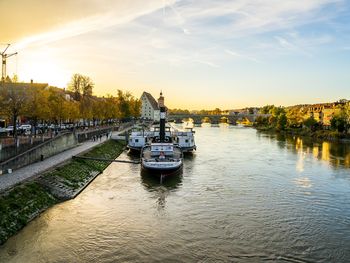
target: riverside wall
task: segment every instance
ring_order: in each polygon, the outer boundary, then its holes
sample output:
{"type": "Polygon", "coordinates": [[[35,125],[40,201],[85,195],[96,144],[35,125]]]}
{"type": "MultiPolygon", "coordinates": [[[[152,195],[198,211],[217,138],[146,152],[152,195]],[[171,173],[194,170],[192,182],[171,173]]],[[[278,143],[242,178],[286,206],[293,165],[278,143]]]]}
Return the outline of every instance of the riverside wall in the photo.
{"type": "Polygon", "coordinates": [[[0,173],[5,173],[9,172],[9,169],[14,170],[18,169],[25,166],[39,161],[76,146],[78,144],[78,140],[75,134],[71,133],[65,133],[67,134],[62,134],[55,137],[47,141],[24,152],[5,161],[0,164],[0,173]]]}

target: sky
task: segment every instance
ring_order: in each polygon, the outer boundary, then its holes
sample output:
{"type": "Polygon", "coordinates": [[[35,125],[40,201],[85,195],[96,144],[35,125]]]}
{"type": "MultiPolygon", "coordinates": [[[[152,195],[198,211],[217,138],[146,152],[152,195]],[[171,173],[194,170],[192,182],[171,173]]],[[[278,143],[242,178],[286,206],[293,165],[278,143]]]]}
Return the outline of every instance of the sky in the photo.
{"type": "Polygon", "coordinates": [[[6,43],[13,43],[7,52],[19,52],[7,60],[7,70],[9,75],[17,74],[20,81],[44,82],[54,86],[65,88],[74,72],[89,76],[95,83],[94,94],[99,95],[116,94],[118,89],[129,91],[138,98],[145,91],[149,91],[156,99],[162,90],[169,108],[198,109],[233,109],[251,106],[262,106],[268,104],[289,105],[335,101],[343,98],[350,99],[350,1],[346,0],[196,0],[135,0],[131,1],[117,0],[0,0],[0,51],[4,49],[6,43]]]}

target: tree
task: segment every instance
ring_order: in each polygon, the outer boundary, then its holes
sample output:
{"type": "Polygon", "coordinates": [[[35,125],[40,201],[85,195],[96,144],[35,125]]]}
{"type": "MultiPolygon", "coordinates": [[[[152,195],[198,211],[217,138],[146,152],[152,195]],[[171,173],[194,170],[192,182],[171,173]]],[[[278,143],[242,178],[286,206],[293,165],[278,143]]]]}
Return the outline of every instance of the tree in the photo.
{"type": "Polygon", "coordinates": [[[279,130],[285,130],[285,129],[287,125],[287,118],[285,113],[281,113],[278,117],[277,124],[276,128],[279,130]]]}
{"type": "Polygon", "coordinates": [[[2,99],[2,103],[1,107],[3,112],[8,118],[12,119],[13,131],[13,137],[17,137],[17,118],[22,115],[26,112],[27,102],[28,102],[27,91],[25,88],[16,88],[13,86],[7,86],[5,82],[0,85],[0,96],[2,99]]]}
{"type": "Polygon", "coordinates": [[[303,115],[302,109],[299,107],[292,107],[287,110],[286,115],[288,123],[288,126],[292,128],[297,128],[301,127],[304,120],[303,115]]]}
{"type": "Polygon", "coordinates": [[[271,109],[275,107],[274,105],[267,105],[263,107],[258,111],[262,114],[270,114],[271,109]]]}
{"type": "Polygon", "coordinates": [[[68,89],[73,92],[74,96],[73,96],[76,101],[80,101],[80,110],[81,116],[84,120],[85,123],[87,121],[88,125],[90,124],[89,120],[93,118],[93,113],[92,109],[93,105],[93,98],[92,100],[93,90],[94,84],[90,77],[86,76],[77,73],[73,75],[69,84],[68,89]]]}
{"type": "Polygon", "coordinates": [[[128,92],[124,93],[123,91],[119,90],[118,91],[118,95],[117,99],[118,103],[118,108],[119,118],[126,118],[131,116],[131,111],[129,101],[131,94],[128,92]]]}
{"type": "Polygon", "coordinates": [[[347,120],[345,115],[341,113],[336,115],[331,119],[331,128],[339,132],[343,132],[347,130],[347,120]]]}
{"type": "Polygon", "coordinates": [[[346,126],[347,132],[350,127],[350,102],[347,102],[344,106],[344,116],[346,120],[346,126]]]}
{"type": "Polygon", "coordinates": [[[311,130],[315,130],[316,127],[318,123],[317,122],[312,115],[311,117],[310,117],[303,122],[304,126],[311,130]]]}
{"type": "Polygon", "coordinates": [[[70,82],[68,86],[68,90],[72,91],[74,94],[74,96],[73,96],[76,101],[80,101],[81,97],[81,89],[82,75],[75,73],[77,74],[73,74],[73,75],[70,82]]]}
{"type": "Polygon", "coordinates": [[[130,108],[131,114],[131,116],[136,118],[140,116],[141,108],[142,104],[140,99],[137,99],[132,96],[130,99],[131,109],[130,108]]]}
{"type": "Polygon", "coordinates": [[[49,119],[50,115],[50,109],[48,101],[49,95],[49,93],[45,88],[35,87],[32,86],[28,88],[28,98],[30,102],[27,107],[25,115],[32,120],[32,123],[34,127],[34,134],[36,137],[36,128],[39,120],[45,120],[49,119]]]}
{"type": "Polygon", "coordinates": [[[71,81],[68,85],[68,90],[72,91],[74,94],[74,99],[78,101],[83,97],[86,96],[92,96],[92,92],[93,90],[94,84],[90,77],[76,73],[71,77],[71,81]]]}
{"type": "Polygon", "coordinates": [[[13,74],[12,81],[13,83],[17,83],[18,81],[18,75],[17,74],[13,74]]]}
{"type": "Polygon", "coordinates": [[[221,115],[221,110],[219,108],[215,108],[212,112],[213,115],[221,115]]]}
{"type": "Polygon", "coordinates": [[[257,126],[264,126],[268,124],[269,120],[267,117],[259,116],[257,116],[256,121],[255,120],[257,126]]]}
{"type": "Polygon", "coordinates": [[[66,101],[62,93],[57,92],[52,86],[49,90],[49,93],[48,100],[50,107],[50,119],[57,124],[61,124],[62,120],[66,118],[67,114],[66,101]]]}
{"type": "Polygon", "coordinates": [[[74,123],[80,118],[79,103],[80,102],[74,101],[65,101],[65,104],[64,102],[66,113],[63,115],[66,115],[69,121],[74,123]]]}
{"type": "Polygon", "coordinates": [[[350,102],[349,102],[345,100],[341,100],[341,103],[337,106],[339,110],[339,112],[335,114],[331,120],[331,128],[338,131],[339,132],[343,132],[348,131],[348,130],[350,126],[350,102]]]}

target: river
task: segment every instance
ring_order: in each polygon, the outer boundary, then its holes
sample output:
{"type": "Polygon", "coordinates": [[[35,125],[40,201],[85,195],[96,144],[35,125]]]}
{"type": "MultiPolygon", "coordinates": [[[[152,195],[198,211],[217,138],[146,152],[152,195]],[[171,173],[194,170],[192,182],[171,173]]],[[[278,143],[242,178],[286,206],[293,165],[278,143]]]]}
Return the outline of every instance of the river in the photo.
{"type": "MultiPolygon", "coordinates": [[[[213,127],[205,126],[196,128],[197,152],[185,158],[182,174],[160,184],[157,180],[141,174],[139,165],[120,163],[113,163],[75,199],[60,204],[48,209],[0,247],[0,262],[262,262],[350,262],[350,146],[325,142],[313,143],[297,138],[279,136],[260,133],[253,129],[224,125],[213,127]]],[[[123,152],[119,159],[136,159],[123,152]]]]}

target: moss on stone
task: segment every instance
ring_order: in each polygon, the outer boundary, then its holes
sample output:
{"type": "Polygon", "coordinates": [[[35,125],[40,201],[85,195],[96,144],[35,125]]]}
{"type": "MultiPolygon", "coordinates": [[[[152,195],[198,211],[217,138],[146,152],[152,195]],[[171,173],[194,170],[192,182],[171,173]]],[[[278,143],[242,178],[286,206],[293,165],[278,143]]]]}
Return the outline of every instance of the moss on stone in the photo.
{"type": "Polygon", "coordinates": [[[59,201],[55,198],[48,192],[39,184],[35,182],[31,182],[23,185],[19,185],[10,191],[4,194],[0,198],[0,244],[4,243],[7,239],[9,237],[25,226],[27,223],[41,211],[49,207],[59,201]]]}

